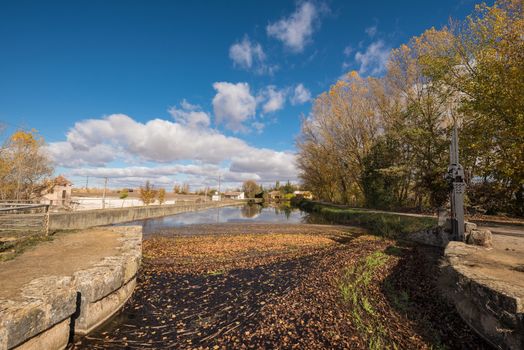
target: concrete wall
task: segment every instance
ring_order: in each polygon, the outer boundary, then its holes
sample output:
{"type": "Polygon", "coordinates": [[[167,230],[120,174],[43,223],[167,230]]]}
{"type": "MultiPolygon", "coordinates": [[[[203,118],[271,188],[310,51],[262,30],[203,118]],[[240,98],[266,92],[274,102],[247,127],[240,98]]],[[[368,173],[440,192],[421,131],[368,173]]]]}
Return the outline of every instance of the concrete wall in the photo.
{"type": "Polygon", "coordinates": [[[51,213],[49,219],[49,231],[71,229],[82,229],[97,226],[108,225],[133,221],[143,219],[166,216],[179,213],[218,207],[229,206],[242,203],[238,201],[224,201],[220,202],[208,202],[183,205],[179,204],[171,205],[156,205],[141,207],[101,209],[73,212],[55,213],[51,213]]]}

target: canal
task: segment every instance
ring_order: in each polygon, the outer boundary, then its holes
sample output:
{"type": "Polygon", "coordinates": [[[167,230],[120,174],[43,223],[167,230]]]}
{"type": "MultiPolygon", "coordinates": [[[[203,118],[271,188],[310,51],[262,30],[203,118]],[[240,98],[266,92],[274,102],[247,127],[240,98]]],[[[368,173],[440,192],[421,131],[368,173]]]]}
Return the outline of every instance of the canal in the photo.
{"type": "Polygon", "coordinates": [[[190,225],[213,224],[244,223],[296,224],[305,223],[312,223],[310,215],[296,208],[290,207],[289,205],[271,206],[265,206],[257,204],[246,204],[244,205],[216,208],[198,211],[182,213],[174,215],[157,218],[133,221],[125,224],[128,225],[141,225],[143,228],[143,232],[145,239],[148,235],[170,231],[190,225]]]}

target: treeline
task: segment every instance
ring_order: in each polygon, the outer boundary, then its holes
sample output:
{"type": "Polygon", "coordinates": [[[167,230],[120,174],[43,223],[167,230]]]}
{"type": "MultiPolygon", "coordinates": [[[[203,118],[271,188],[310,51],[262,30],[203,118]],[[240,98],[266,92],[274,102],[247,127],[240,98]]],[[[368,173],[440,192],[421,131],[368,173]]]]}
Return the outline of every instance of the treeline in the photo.
{"type": "Polygon", "coordinates": [[[444,177],[449,159],[450,131],[455,123],[459,129],[460,161],[465,168],[467,187],[466,205],[470,209],[491,213],[509,213],[522,216],[524,212],[524,37],[523,2],[519,0],[500,0],[492,6],[477,5],[474,12],[462,22],[453,22],[439,30],[432,28],[391,52],[385,76],[364,78],[352,71],[345,79],[339,81],[315,100],[311,116],[303,121],[301,133],[297,140],[299,166],[303,183],[321,199],[339,203],[385,209],[414,208],[421,210],[436,208],[446,203],[449,186],[444,177]]]}

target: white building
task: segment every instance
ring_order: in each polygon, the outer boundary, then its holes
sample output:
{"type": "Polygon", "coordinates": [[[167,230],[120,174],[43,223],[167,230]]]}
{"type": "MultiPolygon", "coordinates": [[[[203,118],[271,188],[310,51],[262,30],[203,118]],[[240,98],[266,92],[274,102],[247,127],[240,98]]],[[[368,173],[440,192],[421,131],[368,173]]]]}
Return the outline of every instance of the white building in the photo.
{"type": "Polygon", "coordinates": [[[245,198],[245,196],[244,192],[230,191],[224,193],[224,197],[228,199],[239,200],[241,200],[245,198]]]}

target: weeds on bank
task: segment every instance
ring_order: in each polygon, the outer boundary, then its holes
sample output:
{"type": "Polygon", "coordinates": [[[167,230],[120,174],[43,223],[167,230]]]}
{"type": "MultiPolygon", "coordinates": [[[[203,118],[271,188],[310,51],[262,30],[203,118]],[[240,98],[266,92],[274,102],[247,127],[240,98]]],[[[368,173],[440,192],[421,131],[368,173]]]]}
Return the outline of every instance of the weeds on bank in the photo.
{"type": "Polygon", "coordinates": [[[36,235],[21,239],[12,242],[8,242],[0,243],[0,262],[7,261],[13,259],[27,250],[33,247],[42,242],[52,241],[54,236],[48,235],[49,236],[40,235],[36,235]]]}
{"type": "Polygon", "coordinates": [[[321,204],[309,201],[303,201],[298,205],[302,210],[317,215],[323,220],[330,223],[345,224],[361,226],[367,229],[374,234],[388,238],[402,238],[403,235],[429,228],[436,226],[437,222],[435,218],[427,217],[417,217],[402,215],[391,213],[384,213],[374,212],[363,209],[355,209],[335,207],[325,204],[321,204]]]}
{"type": "Polygon", "coordinates": [[[369,349],[382,349],[386,348],[393,349],[397,349],[397,345],[388,340],[386,332],[379,317],[379,313],[375,308],[373,304],[373,300],[369,298],[367,292],[370,285],[377,270],[388,261],[388,256],[382,252],[378,251],[359,261],[353,266],[346,269],[339,283],[339,288],[343,302],[347,304],[351,312],[353,322],[358,330],[367,340],[369,349]]]}

